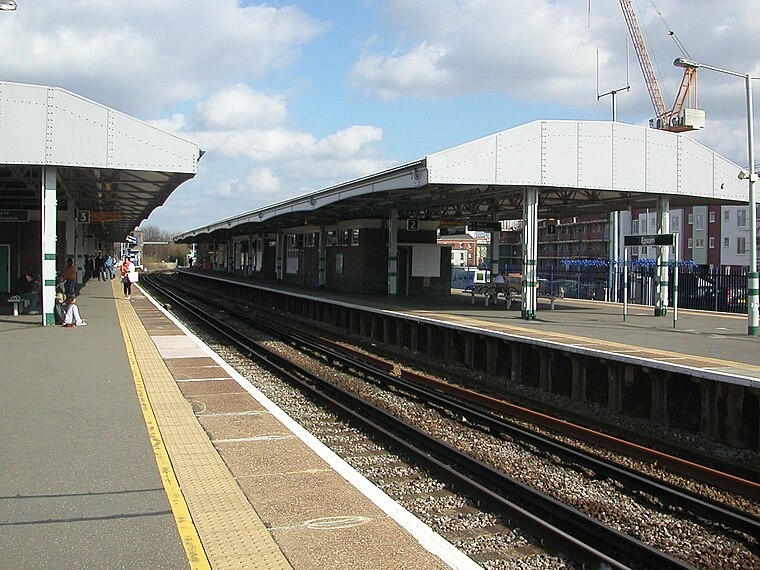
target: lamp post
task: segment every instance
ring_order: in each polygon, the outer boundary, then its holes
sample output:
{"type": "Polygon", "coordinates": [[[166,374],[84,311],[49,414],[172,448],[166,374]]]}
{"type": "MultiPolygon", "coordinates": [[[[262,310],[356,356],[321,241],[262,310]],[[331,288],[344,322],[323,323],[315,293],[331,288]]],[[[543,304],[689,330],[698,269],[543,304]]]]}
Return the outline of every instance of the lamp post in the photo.
{"type": "MultiPolygon", "coordinates": [[[[745,78],[747,109],[747,120],[749,173],[746,177],[749,185],[748,192],[750,235],[750,255],[747,290],[748,328],[748,334],[757,337],[760,331],[758,324],[759,318],[758,306],[759,300],[757,262],[757,247],[756,204],[755,183],[758,177],[755,171],[753,129],[752,83],[753,77],[749,74],[744,74],[695,62],[684,58],[679,58],[674,61],[675,67],[688,68],[702,68],[734,76],[745,78]]],[[[740,172],[739,179],[745,179],[745,172],[740,172]]]]}

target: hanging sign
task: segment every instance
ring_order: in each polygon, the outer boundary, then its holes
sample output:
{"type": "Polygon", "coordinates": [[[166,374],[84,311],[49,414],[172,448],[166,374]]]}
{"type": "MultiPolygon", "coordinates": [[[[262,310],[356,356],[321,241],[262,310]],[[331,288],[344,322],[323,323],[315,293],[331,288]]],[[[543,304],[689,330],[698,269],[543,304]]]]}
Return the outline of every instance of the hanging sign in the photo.
{"type": "Polygon", "coordinates": [[[117,212],[90,212],[90,221],[96,223],[106,223],[118,221],[121,215],[117,212]]]}
{"type": "Polygon", "coordinates": [[[674,245],[674,234],[655,234],[653,235],[634,235],[624,236],[624,246],[670,246],[674,245]]]}
{"type": "Polygon", "coordinates": [[[501,222],[491,222],[473,221],[471,222],[467,222],[467,227],[469,231],[497,232],[501,230],[501,222]]]}
{"type": "Polygon", "coordinates": [[[0,209],[0,222],[29,222],[29,211],[20,209],[0,209]]]}
{"type": "Polygon", "coordinates": [[[88,210],[77,210],[76,213],[76,219],[77,223],[83,223],[81,224],[90,223],[90,211],[88,210]]]}

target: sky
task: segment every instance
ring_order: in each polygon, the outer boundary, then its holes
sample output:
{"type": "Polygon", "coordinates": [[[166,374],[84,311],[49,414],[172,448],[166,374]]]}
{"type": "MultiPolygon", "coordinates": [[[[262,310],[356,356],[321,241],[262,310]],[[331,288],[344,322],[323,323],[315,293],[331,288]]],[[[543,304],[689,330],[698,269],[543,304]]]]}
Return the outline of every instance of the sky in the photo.
{"type": "MultiPolygon", "coordinates": [[[[539,119],[611,120],[612,96],[596,96],[616,89],[617,120],[645,126],[654,113],[618,0],[324,0],[263,2],[226,0],[17,0],[18,10],[0,13],[0,80],[60,87],[123,112],[198,144],[205,152],[194,179],[181,185],[145,222],[168,232],[184,231],[425,157],[430,153],[539,119]]],[[[683,72],[671,64],[678,56],[739,73],[760,76],[760,8],[756,0],[632,0],[667,106],[674,100],[683,72]]],[[[699,108],[706,110],[708,127],[688,135],[743,167],[748,166],[746,92],[743,78],[701,69],[698,80],[699,108]]],[[[760,79],[752,87],[760,93],[760,79]]]]}

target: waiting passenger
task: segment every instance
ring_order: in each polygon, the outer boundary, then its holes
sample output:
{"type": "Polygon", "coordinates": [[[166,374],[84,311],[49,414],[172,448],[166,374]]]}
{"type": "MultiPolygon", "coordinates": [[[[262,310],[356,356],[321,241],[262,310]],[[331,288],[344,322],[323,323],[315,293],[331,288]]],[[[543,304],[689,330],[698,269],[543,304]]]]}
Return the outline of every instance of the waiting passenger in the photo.
{"type": "Polygon", "coordinates": [[[131,298],[131,294],[132,282],[137,280],[137,276],[136,267],[129,258],[126,258],[120,267],[120,272],[122,279],[125,299],[130,300],[131,298]]]}
{"type": "Polygon", "coordinates": [[[23,275],[19,281],[19,293],[21,298],[28,303],[29,307],[28,313],[31,315],[35,315],[39,314],[40,290],[40,285],[38,280],[33,276],[31,272],[28,272],[23,275]]]}
{"type": "Polygon", "coordinates": [[[57,293],[55,299],[54,311],[55,325],[64,325],[67,309],[68,307],[64,301],[65,297],[62,293],[57,293]]]}
{"type": "Polygon", "coordinates": [[[503,284],[506,283],[506,272],[502,271],[502,272],[496,275],[493,280],[493,283],[503,284]]]}
{"type": "Polygon", "coordinates": [[[66,263],[65,267],[62,269],[61,274],[65,280],[65,292],[67,296],[74,297],[77,280],[77,271],[73,259],[69,258],[66,263]]]}
{"type": "Polygon", "coordinates": [[[63,327],[84,326],[88,323],[82,319],[76,301],[76,297],[69,298],[66,312],[63,323],[63,327]]]}

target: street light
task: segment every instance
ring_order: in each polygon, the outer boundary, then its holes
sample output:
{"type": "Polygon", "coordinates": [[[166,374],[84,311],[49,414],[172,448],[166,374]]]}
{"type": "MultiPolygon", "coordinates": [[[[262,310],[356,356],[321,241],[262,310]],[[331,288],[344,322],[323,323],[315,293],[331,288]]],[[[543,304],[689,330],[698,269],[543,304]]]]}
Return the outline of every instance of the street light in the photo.
{"type": "Polygon", "coordinates": [[[16,0],[0,0],[0,11],[12,11],[17,9],[17,5],[15,1],[16,0]]]}
{"type": "Polygon", "coordinates": [[[747,290],[748,316],[748,334],[757,337],[760,331],[758,324],[759,318],[758,308],[759,300],[757,262],[757,239],[755,182],[758,178],[755,168],[754,155],[752,89],[752,83],[753,77],[749,74],[742,74],[732,71],[707,65],[682,58],[677,58],[674,62],[675,67],[688,68],[702,68],[730,75],[744,78],[746,87],[747,113],[748,148],[749,172],[739,172],[739,179],[747,178],[749,187],[748,191],[750,234],[750,255],[747,290]]]}

